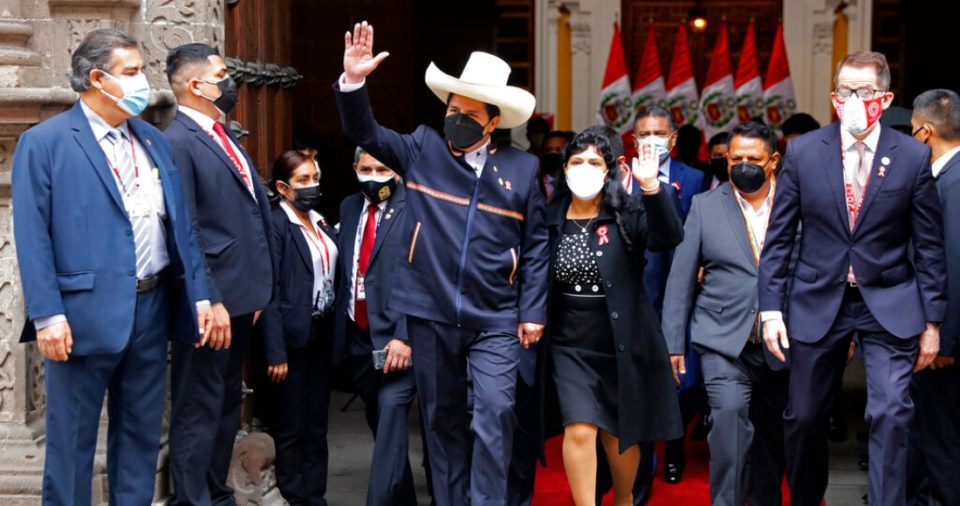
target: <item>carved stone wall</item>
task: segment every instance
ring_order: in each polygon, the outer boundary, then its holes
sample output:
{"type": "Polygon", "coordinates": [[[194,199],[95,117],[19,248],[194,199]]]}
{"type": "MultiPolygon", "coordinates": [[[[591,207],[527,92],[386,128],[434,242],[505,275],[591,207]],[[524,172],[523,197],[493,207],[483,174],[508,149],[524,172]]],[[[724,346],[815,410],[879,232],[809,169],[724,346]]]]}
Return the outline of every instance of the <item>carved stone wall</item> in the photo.
{"type": "MultiPolygon", "coordinates": [[[[0,0],[0,505],[39,505],[43,457],[43,415],[45,407],[42,360],[35,346],[18,344],[25,316],[14,245],[10,191],[11,162],[17,139],[23,131],[42,120],[67,108],[76,100],[76,95],[69,87],[70,55],[86,33],[96,28],[111,27],[127,31],[139,40],[149,79],[154,89],[154,118],[163,116],[174,102],[165,81],[164,62],[168,50],[186,42],[205,42],[223,49],[224,33],[224,2],[220,0],[0,0]]],[[[105,458],[99,451],[95,470],[99,476],[94,486],[93,504],[106,504],[105,458]]],[[[161,473],[158,477],[158,497],[166,493],[165,478],[161,473]]],[[[157,469],[165,469],[166,452],[164,448],[157,469]]]]}

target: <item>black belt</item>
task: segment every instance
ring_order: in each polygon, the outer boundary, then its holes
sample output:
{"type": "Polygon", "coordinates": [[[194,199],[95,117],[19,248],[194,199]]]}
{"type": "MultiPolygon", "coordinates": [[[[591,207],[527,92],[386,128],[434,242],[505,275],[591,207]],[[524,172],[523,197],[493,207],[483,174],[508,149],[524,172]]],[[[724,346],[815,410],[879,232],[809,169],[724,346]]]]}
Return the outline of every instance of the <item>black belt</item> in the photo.
{"type": "Polygon", "coordinates": [[[136,292],[139,293],[147,292],[156,288],[164,281],[165,278],[163,271],[153,276],[136,280],[136,292]]]}

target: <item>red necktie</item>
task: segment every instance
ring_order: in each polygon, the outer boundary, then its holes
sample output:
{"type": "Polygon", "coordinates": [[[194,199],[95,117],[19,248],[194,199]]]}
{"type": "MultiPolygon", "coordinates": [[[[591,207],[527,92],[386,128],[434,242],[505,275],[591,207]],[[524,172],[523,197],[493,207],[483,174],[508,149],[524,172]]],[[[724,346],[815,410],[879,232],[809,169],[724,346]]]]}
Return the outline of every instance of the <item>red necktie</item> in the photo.
{"type": "Polygon", "coordinates": [[[215,122],[213,127],[223,145],[226,152],[234,164],[248,190],[252,192],[252,183],[249,175],[243,167],[238,156],[234,150],[230,141],[221,122],[215,122]]]}
{"type": "MultiPolygon", "coordinates": [[[[376,214],[378,210],[378,205],[370,204],[367,210],[367,217],[361,242],[359,259],[357,269],[357,279],[356,281],[358,285],[365,276],[372,252],[375,241],[376,233],[376,214]]],[[[365,330],[368,326],[368,320],[366,298],[355,297],[354,319],[360,329],[365,330]]],[[[360,287],[355,285],[355,295],[359,293],[360,287]]]]}

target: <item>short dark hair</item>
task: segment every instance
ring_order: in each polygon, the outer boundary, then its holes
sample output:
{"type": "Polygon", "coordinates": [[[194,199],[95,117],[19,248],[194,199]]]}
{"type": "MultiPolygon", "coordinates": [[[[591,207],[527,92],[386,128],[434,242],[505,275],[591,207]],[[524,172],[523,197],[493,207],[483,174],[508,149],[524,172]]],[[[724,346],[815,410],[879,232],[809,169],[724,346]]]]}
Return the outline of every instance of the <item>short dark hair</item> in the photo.
{"type": "Polygon", "coordinates": [[[913,113],[918,119],[930,123],[942,139],[949,141],[960,140],[960,96],[954,91],[946,89],[933,89],[924,92],[917,96],[913,102],[913,113]]]}
{"type": "Polygon", "coordinates": [[[182,68],[190,64],[209,64],[208,58],[215,55],[220,56],[219,50],[205,43],[190,43],[176,47],[169,52],[166,61],[166,70],[168,81],[173,86],[174,78],[182,68]]]}
{"type": "Polygon", "coordinates": [[[714,146],[721,145],[729,144],[729,138],[730,136],[728,132],[719,132],[710,138],[708,145],[708,149],[712,149],[714,146]]]}
{"type": "Polygon", "coordinates": [[[747,138],[759,139],[765,142],[768,151],[768,155],[771,156],[777,152],[778,138],[774,130],[765,124],[751,120],[737,125],[731,131],[729,140],[731,144],[733,139],[739,136],[747,138]]]}
{"type": "Polygon", "coordinates": [[[821,126],[819,122],[812,116],[806,113],[796,113],[787,118],[782,124],[781,129],[782,133],[784,136],[796,134],[798,135],[819,129],[821,126]]]}
{"type": "Polygon", "coordinates": [[[138,42],[130,35],[120,30],[103,28],[91,31],[84,38],[71,57],[71,67],[70,84],[72,89],[77,92],[83,92],[89,90],[92,86],[89,76],[91,71],[97,69],[107,72],[111,65],[113,58],[113,50],[120,48],[138,48],[138,42]]]}
{"type": "Polygon", "coordinates": [[[554,137],[561,138],[566,142],[564,143],[569,143],[573,138],[575,134],[571,131],[552,130],[545,135],[543,139],[545,143],[546,140],[554,137]]]}
{"type": "Polygon", "coordinates": [[[671,114],[668,109],[658,104],[654,103],[647,106],[639,110],[636,115],[633,126],[635,132],[637,123],[642,119],[648,117],[667,118],[671,132],[676,131],[677,127],[671,114]]]}
{"type": "MultiPolygon", "coordinates": [[[[489,103],[483,102],[485,108],[488,115],[488,120],[492,120],[493,118],[502,115],[499,107],[495,105],[489,103]]],[[[447,98],[446,104],[448,107],[450,103],[454,94],[450,93],[447,98]]],[[[465,95],[460,95],[468,98],[465,95]]]]}
{"type": "Polygon", "coordinates": [[[843,67],[862,68],[872,67],[876,73],[877,79],[877,84],[881,90],[885,91],[889,90],[891,79],[891,75],[888,63],[884,54],[873,51],[860,51],[848,54],[841,59],[837,66],[834,78],[834,85],[837,86],[840,72],[843,67]]]}
{"type": "Polygon", "coordinates": [[[295,170],[300,166],[306,162],[313,161],[309,157],[297,150],[288,150],[278,157],[273,165],[272,172],[272,184],[274,191],[280,192],[276,186],[279,181],[287,183],[295,170]]]}
{"type": "MultiPolygon", "coordinates": [[[[624,155],[624,146],[622,137],[612,128],[606,125],[595,125],[586,129],[582,132],[577,137],[585,136],[585,134],[590,134],[594,136],[601,136],[607,139],[610,145],[611,152],[614,160],[613,165],[616,166],[616,159],[624,155]]],[[[568,143],[572,142],[573,138],[571,138],[568,143]]],[[[596,147],[600,151],[600,145],[596,147]]]]}

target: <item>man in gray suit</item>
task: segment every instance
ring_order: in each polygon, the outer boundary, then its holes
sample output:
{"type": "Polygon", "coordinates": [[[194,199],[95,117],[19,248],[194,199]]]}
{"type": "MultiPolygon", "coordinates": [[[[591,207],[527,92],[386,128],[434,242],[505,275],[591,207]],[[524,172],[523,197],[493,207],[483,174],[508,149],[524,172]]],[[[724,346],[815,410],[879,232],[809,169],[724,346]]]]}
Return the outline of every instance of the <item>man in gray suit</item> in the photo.
{"type": "Polygon", "coordinates": [[[787,377],[782,365],[765,352],[759,332],[757,279],[758,265],[775,191],[774,170],[778,166],[777,138],[774,132],[763,124],[751,121],[735,127],[730,136],[728,158],[730,181],[695,197],[685,225],[683,242],[676,249],[665,294],[663,313],[663,330],[671,357],[676,382],[684,372],[685,338],[689,326],[692,345],[700,357],[713,423],[708,439],[711,454],[710,481],[712,504],[718,506],[781,505],[780,483],[785,472],[782,413],[786,405],[787,377]],[[702,267],[702,283],[698,288],[698,279],[702,267]]]}

